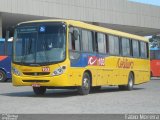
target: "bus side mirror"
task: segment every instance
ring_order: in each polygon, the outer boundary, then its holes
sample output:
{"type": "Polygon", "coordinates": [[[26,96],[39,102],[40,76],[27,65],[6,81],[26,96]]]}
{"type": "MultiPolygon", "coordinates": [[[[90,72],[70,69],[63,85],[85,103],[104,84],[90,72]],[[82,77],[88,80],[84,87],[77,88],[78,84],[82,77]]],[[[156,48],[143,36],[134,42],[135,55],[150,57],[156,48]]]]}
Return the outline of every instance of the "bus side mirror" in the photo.
{"type": "Polygon", "coordinates": [[[79,34],[80,33],[76,30],[73,30],[73,40],[78,40],[79,34]]]}

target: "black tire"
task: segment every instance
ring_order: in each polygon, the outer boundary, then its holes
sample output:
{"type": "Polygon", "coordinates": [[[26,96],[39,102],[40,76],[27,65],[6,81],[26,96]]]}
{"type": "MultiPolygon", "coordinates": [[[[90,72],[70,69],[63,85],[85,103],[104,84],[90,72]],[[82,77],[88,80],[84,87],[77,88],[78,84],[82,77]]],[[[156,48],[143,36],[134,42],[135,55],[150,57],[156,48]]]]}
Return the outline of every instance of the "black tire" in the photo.
{"type": "Polygon", "coordinates": [[[89,74],[85,72],[82,79],[82,86],[79,86],[78,89],[78,93],[81,95],[88,95],[90,91],[91,86],[91,82],[90,75],[89,74]]]}
{"type": "Polygon", "coordinates": [[[94,86],[96,87],[91,87],[91,91],[99,91],[101,88],[101,86],[94,86]]]}
{"type": "Polygon", "coordinates": [[[134,82],[134,77],[133,73],[130,73],[128,79],[128,83],[126,87],[126,90],[130,90],[128,91],[133,90],[134,82]]]}
{"type": "Polygon", "coordinates": [[[46,87],[33,87],[33,90],[36,95],[44,95],[46,91],[46,87]]]}
{"type": "Polygon", "coordinates": [[[128,79],[128,84],[126,85],[119,85],[119,89],[122,90],[127,90],[131,91],[133,89],[134,83],[134,77],[133,73],[130,73],[128,79]]]}
{"type": "Polygon", "coordinates": [[[5,72],[1,70],[0,71],[0,82],[5,82],[7,77],[6,76],[5,72]]]}

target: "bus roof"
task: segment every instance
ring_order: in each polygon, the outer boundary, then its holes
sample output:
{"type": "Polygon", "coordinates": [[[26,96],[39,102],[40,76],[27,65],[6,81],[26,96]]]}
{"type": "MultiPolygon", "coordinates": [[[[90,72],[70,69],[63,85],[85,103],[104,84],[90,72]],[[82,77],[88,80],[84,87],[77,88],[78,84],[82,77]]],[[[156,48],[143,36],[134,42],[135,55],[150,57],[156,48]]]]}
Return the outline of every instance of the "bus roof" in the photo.
{"type": "Polygon", "coordinates": [[[44,22],[64,22],[68,24],[69,25],[82,28],[90,30],[95,30],[93,31],[101,32],[109,34],[118,36],[123,37],[129,38],[133,39],[140,40],[147,42],[149,42],[149,40],[147,38],[140,36],[132,34],[126,33],[127,32],[122,32],[117,30],[113,30],[108,28],[103,27],[90,24],[74,20],[67,20],[59,19],[61,20],[57,19],[50,19],[46,20],[38,20],[23,22],[17,25],[28,23],[44,22]]]}

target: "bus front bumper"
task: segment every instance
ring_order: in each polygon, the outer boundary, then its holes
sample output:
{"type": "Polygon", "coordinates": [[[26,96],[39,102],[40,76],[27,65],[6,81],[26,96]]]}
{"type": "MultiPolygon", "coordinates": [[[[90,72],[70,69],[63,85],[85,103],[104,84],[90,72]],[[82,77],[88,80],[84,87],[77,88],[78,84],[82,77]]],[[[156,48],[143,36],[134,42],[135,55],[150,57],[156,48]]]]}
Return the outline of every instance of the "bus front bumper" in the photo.
{"type": "Polygon", "coordinates": [[[44,86],[55,87],[63,87],[76,86],[75,82],[73,80],[69,79],[69,78],[66,74],[62,74],[64,75],[49,77],[36,76],[32,77],[28,76],[23,77],[25,76],[19,76],[13,75],[12,78],[12,84],[15,86],[32,86],[36,84],[40,86],[44,86]]]}

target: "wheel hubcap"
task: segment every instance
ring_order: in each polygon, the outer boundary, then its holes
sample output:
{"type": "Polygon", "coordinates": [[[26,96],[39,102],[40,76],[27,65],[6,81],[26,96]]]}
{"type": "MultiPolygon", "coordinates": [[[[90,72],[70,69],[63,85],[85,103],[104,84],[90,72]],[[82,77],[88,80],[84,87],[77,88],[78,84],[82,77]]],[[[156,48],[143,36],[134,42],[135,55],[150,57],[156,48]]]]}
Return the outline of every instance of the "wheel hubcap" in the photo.
{"type": "Polygon", "coordinates": [[[129,84],[130,87],[134,86],[133,85],[133,79],[134,78],[130,77],[129,84]]]}
{"type": "Polygon", "coordinates": [[[86,90],[87,89],[89,88],[89,82],[87,78],[84,78],[84,80],[83,84],[86,90]]]}
{"type": "Polygon", "coordinates": [[[3,75],[4,74],[0,73],[0,82],[3,78],[3,75]]]}

